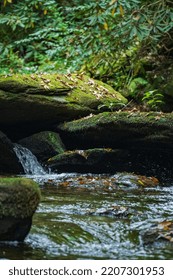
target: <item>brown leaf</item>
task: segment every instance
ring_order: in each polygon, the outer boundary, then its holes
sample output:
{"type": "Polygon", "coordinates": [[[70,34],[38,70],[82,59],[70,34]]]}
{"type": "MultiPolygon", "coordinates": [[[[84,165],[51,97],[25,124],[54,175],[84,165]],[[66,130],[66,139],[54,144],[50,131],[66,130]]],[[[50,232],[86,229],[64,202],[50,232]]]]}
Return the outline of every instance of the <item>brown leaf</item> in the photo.
{"type": "Polygon", "coordinates": [[[170,230],[170,228],[173,224],[171,221],[162,221],[164,222],[160,222],[158,225],[158,228],[164,230],[170,230]]]}

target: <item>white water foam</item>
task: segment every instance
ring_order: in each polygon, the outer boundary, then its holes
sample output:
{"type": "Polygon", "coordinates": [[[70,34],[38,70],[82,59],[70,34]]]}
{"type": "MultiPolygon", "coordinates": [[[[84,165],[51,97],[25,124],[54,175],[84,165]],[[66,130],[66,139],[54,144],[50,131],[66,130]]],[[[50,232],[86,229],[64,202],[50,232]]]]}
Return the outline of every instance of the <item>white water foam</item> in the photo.
{"type": "Polygon", "coordinates": [[[73,177],[77,175],[76,173],[52,173],[50,169],[47,169],[47,170],[41,166],[36,157],[30,150],[24,147],[19,144],[14,144],[14,150],[24,170],[25,174],[26,175],[22,175],[22,177],[24,176],[32,179],[38,183],[42,184],[49,181],[58,181],[62,179],[63,178],[69,177],[73,177]]]}
{"type": "Polygon", "coordinates": [[[35,155],[28,149],[18,144],[15,144],[14,149],[15,152],[24,170],[25,174],[30,175],[46,175],[47,173],[38,161],[35,155]]]}

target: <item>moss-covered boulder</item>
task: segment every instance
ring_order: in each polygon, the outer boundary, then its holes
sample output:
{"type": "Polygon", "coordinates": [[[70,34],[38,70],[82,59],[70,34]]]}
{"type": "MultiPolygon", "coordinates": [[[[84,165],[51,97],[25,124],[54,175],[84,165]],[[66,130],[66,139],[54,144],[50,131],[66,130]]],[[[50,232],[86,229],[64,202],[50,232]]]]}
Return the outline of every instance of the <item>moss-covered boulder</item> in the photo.
{"type": "Polygon", "coordinates": [[[14,147],[14,145],[6,135],[0,131],[0,174],[4,173],[9,174],[13,173],[14,174],[18,174],[23,171],[22,165],[20,163],[13,149],[14,147]]]}
{"type": "Polygon", "coordinates": [[[68,148],[96,147],[131,148],[140,148],[145,146],[147,148],[161,148],[172,149],[173,141],[173,113],[169,113],[145,112],[105,112],[97,115],[93,115],[73,121],[62,124],[58,126],[58,130],[66,141],[65,143],[68,148]]]}
{"type": "Polygon", "coordinates": [[[29,231],[31,227],[32,221],[32,217],[38,206],[40,199],[40,191],[38,185],[30,179],[22,178],[0,178],[0,241],[11,241],[15,240],[19,241],[23,241],[29,231]]]}
{"type": "Polygon", "coordinates": [[[52,171],[59,172],[81,172],[88,173],[86,172],[98,173],[113,172],[118,171],[122,171],[124,167],[126,162],[130,160],[129,156],[128,151],[117,149],[115,150],[107,148],[94,148],[96,149],[80,150],[66,151],[47,160],[47,165],[52,171]]]}
{"type": "MultiPolygon", "coordinates": [[[[100,114],[87,117],[74,121],[64,123],[58,126],[57,130],[60,134],[63,141],[68,149],[80,149],[78,150],[90,149],[94,147],[99,148],[110,148],[123,150],[126,154],[121,153],[118,157],[114,157],[110,166],[110,172],[124,171],[133,172],[150,176],[156,176],[162,181],[170,181],[173,176],[173,113],[144,112],[105,112],[100,114]]],[[[101,161],[104,167],[107,164],[103,161],[101,161]]]]}
{"type": "Polygon", "coordinates": [[[19,143],[20,144],[24,147],[28,148],[37,158],[39,160],[43,162],[49,158],[61,153],[62,153],[65,151],[65,147],[62,142],[60,137],[59,134],[51,131],[46,131],[38,133],[35,134],[20,140],[19,143]]]}
{"type": "Polygon", "coordinates": [[[38,131],[38,126],[40,130],[47,130],[47,127],[51,124],[57,123],[66,120],[72,120],[89,114],[98,112],[98,106],[109,106],[110,103],[114,103],[114,107],[127,103],[127,101],[121,94],[117,92],[111,87],[99,81],[94,80],[86,76],[82,75],[69,74],[69,75],[52,74],[36,75],[24,75],[16,74],[18,75],[4,76],[0,76],[0,109],[3,116],[0,120],[0,125],[7,126],[23,129],[27,125],[32,132],[38,131]]]}

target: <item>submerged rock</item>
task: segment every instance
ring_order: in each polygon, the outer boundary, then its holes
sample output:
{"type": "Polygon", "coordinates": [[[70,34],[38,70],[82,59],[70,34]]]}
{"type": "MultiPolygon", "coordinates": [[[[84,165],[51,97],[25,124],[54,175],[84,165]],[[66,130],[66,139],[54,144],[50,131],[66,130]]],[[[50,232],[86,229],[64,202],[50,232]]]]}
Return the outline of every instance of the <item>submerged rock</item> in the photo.
{"type": "Polygon", "coordinates": [[[29,179],[23,178],[0,178],[0,241],[23,241],[26,236],[29,232],[32,222],[32,217],[39,203],[40,199],[40,192],[38,184],[29,179]]]}
{"type": "Polygon", "coordinates": [[[116,192],[117,190],[128,191],[132,191],[130,190],[135,189],[139,190],[139,194],[145,187],[152,187],[157,186],[159,182],[158,182],[157,178],[153,177],[147,177],[134,174],[120,173],[118,173],[112,176],[108,175],[94,174],[87,174],[71,176],[70,175],[57,182],[49,180],[47,183],[48,186],[52,185],[51,184],[55,185],[60,188],[63,188],[71,190],[81,191],[85,191],[112,192],[116,192]]]}
{"type": "Polygon", "coordinates": [[[28,148],[37,158],[39,160],[43,162],[44,161],[51,157],[64,152],[65,151],[65,147],[62,142],[60,137],[59,134],[56,133],[51,131],[45,131],[30,136],[26,138],[20,140],[19,143],[20,144],[24,147],[28,148]]]}
{"type": "Polygon", "coordinates": [[[154,225],[149,229],[146,232],[142,233],[142,237],[144,244],[154,243],[155,242],[162,241],[166,241],[173,242],[173,222],[171,221],[163,221],[159,223],[154,225]]]}
{"type": "Polygon", "coordinates": [[[123,206],[122,206],[115,205],[111,206],[107,208],[101,208],[94,210],[96,209],[90,209],[86,214],[90,215],[103,216],[108,216],[120,218],[129,216],[130,213],[128,208],[123,206]]]}
{"type": "Polygon", "coordinates": [[[14,174],[18,174],[21,172],[23,172],[23,168],[18,159],[13,149],[14,147],[14,145],[6,135],[0,131],[0,174],[4,173],[8,174],[12,173],[14,174]]]}
{"type": "Polygon", "coordinates": [[[140,187],[141,188],[150,187],[154,187],[158,185],[159,185],[159,181],[157,178],[153,177],[148,177],[140,175],[125,173],[117,173],[114,177],[116,180],[119,187],[122,187],[127,189],[130,188],[136,188],[140,187]]]}

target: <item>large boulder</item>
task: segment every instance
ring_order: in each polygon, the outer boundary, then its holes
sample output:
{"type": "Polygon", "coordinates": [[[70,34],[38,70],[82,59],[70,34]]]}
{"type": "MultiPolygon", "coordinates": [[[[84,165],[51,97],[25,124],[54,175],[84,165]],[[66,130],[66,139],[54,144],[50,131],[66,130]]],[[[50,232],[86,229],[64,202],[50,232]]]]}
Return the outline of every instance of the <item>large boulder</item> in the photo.
{"type": "Polygon", "coordinates": [[[52,171],[60,173],[61,172],[73,172],[102,174],[107,173],[114,174],[118,172],[134,172],[139,174],[143,174],[147,176],[156,176],[161,182],[168,183],[172,181],[173,167],[173,154],[169,151],[156,150],[152,151],[149,149],[142,149],[142,146],[141,149],[121,149],[101,148],[97,148],[82,150],[69,150],[48,159],[46,164],[52,171]]]}
{"type": "Polygon", "coordinates": [[[111,87],[99,81],[94,80],[84,75],[62,75],[58,74],[30,75],[18,75],[4,76],[0,76],[0,111],[3,116],[0,120],[0,125],[10,132],[26,136],[26,130],[31,134],[38,131],[50,129],[50,125],[67,120],[72,120],[98,111],[98,107],[107,106],[111,103],[114,104],[114,107],[127,103],[127,101],[121,94],[117,92],[111,87]]]}
{"type": "Polygon", "coordinates": [[[92,115],[73,121],[64,123],[58,126],[57,130],[60,133],[67,148],[80,148],[101,147],[124,148],[128,149],[137,148],[157,149],[160,148],[172,150],[173,140],[173,113],[169,113],[147,112],[106,112],[96,115],[92,115]]]}
{"type": "Polygon", "coordinates": [[[94,148],[96,149],[80,150],[66,151],[51,158],[47,162],[47,166],[52,170],[56,172],[81,172],[88,173],[86,172],[99,173],[121,171],[126,168],[130,159],[128,151],[118,149],[114,150],[112,149],[98,148],[94,148]]]}
{"type": "MultiPolygon", "coordinates": [[[[79,150],[90,149],[94,147],[99,148],[108,148],[124,150],[124,155],[122,152],[118,157],[114,157],[111,161],[110,168],[111,172],[123,171],[132,172],[158,177],[161,181],[168,182],[173,179],[173,152],[172,148],[173,144],[173,113],[167,113],[148,112],[105,112],[97,115],[93,115],[77,120],[63,123],[57,127],[57,131],[59,132],[64,143],[69,150],[75,149],[79,150]]],[[[106,163],[103,159],[102,166],[106,166],[106,163]]]]}
{"type": "Polygon", "coordinates": [[[39,203],[40,199],[40,191],[38,185],[30,179],[22,178],[0,178],[0,241],[12,241],[16,240],[19,241],[23,241],[29,231],[31,227],[32,221],[32,217],[39,203]]]}
{"type": "Polygon", "coordinates": [[[47,159],[56,155],[64,152],[65,151],[65,147],[62,142],[60,137],[59,134],[51,131],[45,131],[43,132],[37,133],[35,134],[20,140],[19,143],[20,144],[24,147],[28,148],[37,158],[39,160],[43,162],[47,160],[47,159]]]}
{"type": "Polygon", "coordinates": [[[18,159],[13,149],[14,147],[14,145],[6,135],[0,131],[0,171],[1,175],[2,173],[11,174],[9,173],[18,174],[22,172],[23,172],[23,168],[18,159]]]}

